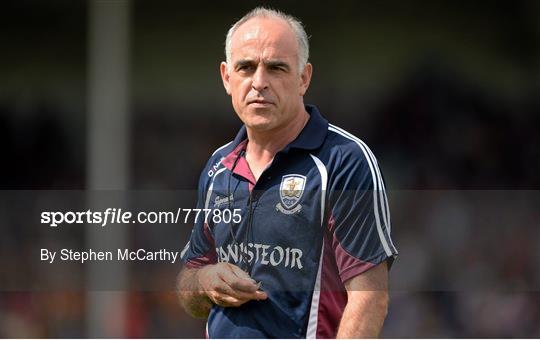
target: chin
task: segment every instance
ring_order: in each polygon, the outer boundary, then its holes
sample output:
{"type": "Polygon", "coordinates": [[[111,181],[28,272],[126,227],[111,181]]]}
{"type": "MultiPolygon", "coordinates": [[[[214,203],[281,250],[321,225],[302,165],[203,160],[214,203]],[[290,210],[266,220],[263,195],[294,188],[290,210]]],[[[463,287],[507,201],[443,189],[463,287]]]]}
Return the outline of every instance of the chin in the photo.
{"type": "Polygon", "coordinates": [[[245,123],[247,127],[253,130],[258,131],[267,131],[272,129],[273,128],[273,124],[270,122],[268,121],[264,122],[258,121],[256,122],[247,122],[245,123]]]}
{"type": "Polygon", "coordinates": [[[245,125],[250,128],[255,130],[262,131],[268,130],[272,128],[275,124],[274,119],[272,119],[273,115],[267,114],[267,111],[257,110],[258,111],[248,113],[247,116],[244,116],[245,119],[242,119],[245,125]]]}

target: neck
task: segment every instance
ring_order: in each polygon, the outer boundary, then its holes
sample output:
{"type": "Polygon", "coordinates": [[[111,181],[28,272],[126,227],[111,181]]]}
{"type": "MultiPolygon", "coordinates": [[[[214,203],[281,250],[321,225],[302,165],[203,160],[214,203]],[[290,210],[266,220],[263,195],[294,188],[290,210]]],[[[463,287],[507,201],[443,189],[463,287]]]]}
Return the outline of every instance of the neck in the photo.
{"type": "Polygon", "coordinates": [[[298,136],[306,124],[309,119],[309,115],[302,106],[302,112],[296,116],[294,120],[283,127],[283,126],[270,131],[254,131],[248,128],[247,130],[248,140],[247,148],[246,152],[251,159],[263,162],[266,161],[267,163],[271,161],[277,152],[281,150],[298,136]]]}

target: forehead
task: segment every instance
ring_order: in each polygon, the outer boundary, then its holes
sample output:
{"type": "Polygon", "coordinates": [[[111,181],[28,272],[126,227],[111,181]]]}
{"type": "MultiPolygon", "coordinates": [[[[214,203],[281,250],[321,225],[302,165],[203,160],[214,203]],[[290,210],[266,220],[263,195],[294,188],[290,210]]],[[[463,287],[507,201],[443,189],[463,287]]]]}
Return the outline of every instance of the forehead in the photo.
{"type": "Polygon", "coordinates": [[[231,41],[231,51],[233,59],[244,57],[280,57],[284,58],[289,57],[294,57],[298,55],[298,43],[293,30],[287,22],[278,18],[260,18],[256,17],[249,20],[240,26],[233,35],[231,41]]]}

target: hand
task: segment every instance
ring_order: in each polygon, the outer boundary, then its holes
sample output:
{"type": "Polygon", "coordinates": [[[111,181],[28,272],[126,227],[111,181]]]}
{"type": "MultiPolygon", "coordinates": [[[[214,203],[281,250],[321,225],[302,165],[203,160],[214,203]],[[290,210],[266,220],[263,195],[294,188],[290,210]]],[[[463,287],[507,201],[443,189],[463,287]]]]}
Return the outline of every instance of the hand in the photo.
{"type": "Polygon", "coordinates": [[[224,307],[237,307],[251,300],[263,300],[267,299],[267,293],[258,290],[259,286],[248,274],[237,266],[229,263],[222,262],[213,265],[209,265],[204,267],[199,270],[198,277],[199,285],[211,301],[217,305],[224,307]]]}

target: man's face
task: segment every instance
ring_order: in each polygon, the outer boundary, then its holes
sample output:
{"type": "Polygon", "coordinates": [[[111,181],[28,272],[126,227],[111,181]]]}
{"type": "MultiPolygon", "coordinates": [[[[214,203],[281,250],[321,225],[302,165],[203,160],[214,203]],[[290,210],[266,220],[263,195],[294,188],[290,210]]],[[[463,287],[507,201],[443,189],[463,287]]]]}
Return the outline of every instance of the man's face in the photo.
{"type": "Polygon", "coordinates": [[[232,36],[231,43],[231,65],[221,62],[221,74],[226,91],[231,96],[234,109],[245,125],[251,130],[267,132],[284,127],[300,115],[303,110],[303,96],[308,88],[311,77],[311,65],[307,64],[302,72],[298,72],[299,48],[294,32],[285,21],[273,18],[253,18],[241,25],[232,36]]]}

